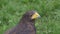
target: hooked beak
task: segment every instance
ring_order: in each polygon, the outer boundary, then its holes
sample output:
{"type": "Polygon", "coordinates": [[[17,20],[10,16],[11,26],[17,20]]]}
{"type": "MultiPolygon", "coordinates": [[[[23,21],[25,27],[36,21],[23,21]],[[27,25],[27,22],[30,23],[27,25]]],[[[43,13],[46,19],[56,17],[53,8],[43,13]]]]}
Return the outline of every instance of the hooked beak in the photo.
{"type": "Polygon", "coordinates": [[[32,15],[31,19],[34,19],[42,17],[36,12],[32,15]]]}

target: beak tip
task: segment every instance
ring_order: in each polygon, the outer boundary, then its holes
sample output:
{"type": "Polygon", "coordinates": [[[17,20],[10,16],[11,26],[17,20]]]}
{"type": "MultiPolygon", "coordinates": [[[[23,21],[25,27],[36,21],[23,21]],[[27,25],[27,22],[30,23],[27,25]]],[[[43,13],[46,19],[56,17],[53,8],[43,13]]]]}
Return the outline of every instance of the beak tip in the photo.
{"type": "Polygon", "coordinates": [[[41,16],[38,16],[38,18],[41,18],[41,16]]]}

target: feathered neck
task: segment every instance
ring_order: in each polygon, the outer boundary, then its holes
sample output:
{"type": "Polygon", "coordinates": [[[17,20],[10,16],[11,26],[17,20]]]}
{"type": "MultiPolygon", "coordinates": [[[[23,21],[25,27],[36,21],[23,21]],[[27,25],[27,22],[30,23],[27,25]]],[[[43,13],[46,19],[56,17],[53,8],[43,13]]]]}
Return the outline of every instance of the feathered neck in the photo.
{"type": "Polygon", "coordinates": [[[35,20],[31,20],[27,18],[22,18],[19,23],[19,24],[22,23],[34,25],[35,24],[35,20]]]}

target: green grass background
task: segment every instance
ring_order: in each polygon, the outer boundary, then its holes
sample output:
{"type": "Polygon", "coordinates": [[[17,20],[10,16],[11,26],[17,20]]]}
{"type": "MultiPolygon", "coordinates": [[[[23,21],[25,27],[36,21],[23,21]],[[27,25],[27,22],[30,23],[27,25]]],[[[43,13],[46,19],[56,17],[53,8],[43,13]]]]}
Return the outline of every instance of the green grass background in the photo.
{"type": "Polygon", "coordinates": [[[29,10],[37,10],[37,11],[41,16],[41,18],[36,20],[35,25],[37,30],[37,34],[60,34],[60,0],[0,0],[0,34],[2,34],[8,29],[16,25],[19,21],[24,13],[29,10]]]}

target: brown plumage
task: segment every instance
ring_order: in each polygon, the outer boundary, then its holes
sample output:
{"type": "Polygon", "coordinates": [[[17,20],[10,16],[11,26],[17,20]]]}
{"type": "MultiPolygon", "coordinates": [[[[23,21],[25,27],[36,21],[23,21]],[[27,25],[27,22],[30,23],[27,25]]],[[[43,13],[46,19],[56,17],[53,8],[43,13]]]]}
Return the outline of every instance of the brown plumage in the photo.
{"type": "Polygon", "coordinates": [[[36,34],[35,23],[35,19],[31,19],[32,15],[36,12],[34,11],[29,11],[25,13],[22,17],[22,18],[18,24],[19,25],[17,25],[13,28],[6,31],[4,34],[36,34]]]}

